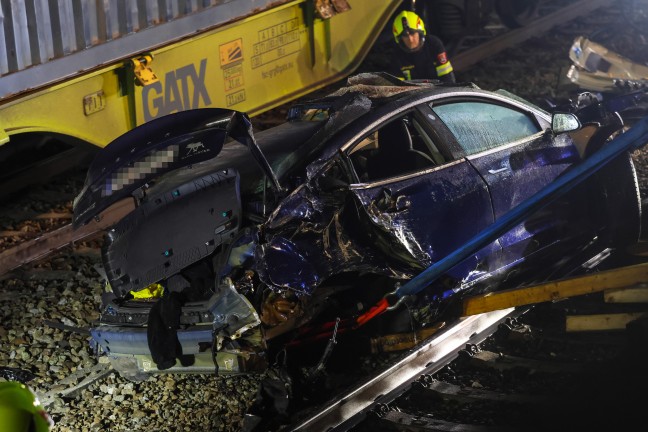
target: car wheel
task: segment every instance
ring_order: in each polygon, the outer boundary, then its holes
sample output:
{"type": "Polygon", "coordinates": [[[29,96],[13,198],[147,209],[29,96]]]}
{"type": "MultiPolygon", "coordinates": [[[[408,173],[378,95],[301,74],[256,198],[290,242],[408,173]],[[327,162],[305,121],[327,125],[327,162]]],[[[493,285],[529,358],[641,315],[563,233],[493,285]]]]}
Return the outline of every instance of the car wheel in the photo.
{"type": "Polygon", "coordinates": [[[642,222],[641,199],[635,166],[630,155],[625,152],[600,170],[597,176],[600,185],[599,189],[600,195],[593,199],[597,201],[595,208],[602,218],[599,222],[605,227],[604,232],[605,239],[611,247],[622,247],[636,243],[640,238],[642,222]]]}

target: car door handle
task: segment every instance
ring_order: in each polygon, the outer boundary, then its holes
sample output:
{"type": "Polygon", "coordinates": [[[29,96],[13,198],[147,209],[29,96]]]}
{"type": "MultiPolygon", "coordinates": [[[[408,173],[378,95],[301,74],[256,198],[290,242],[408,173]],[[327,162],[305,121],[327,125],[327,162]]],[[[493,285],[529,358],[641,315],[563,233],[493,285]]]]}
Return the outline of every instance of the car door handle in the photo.
{"type": "Polygon", "coordinates": [[[395,205],[396,209],[396,211],[401,211],[409,209],[411,206],[411,202],[407,196],[402,195],[397,197],[395,205]]]}
{"type": "Polygon", "coordinates": [[[387,194],[383,197],[375,201],[376,207],[382,212],[389,213],[393,213],[398,212],[409,209],[411,205],[411,201],[407,196],[403,195],[398,196],[395,199],[388,195],[387,194]]]}
{"type": "Polygon", "coordinates": [[[491,174],[495,174],[503,172],[508,170],[508,167],[500,167],[502,168],[494,169],[489,169],[489,171],[487,171],[491,174]]]}

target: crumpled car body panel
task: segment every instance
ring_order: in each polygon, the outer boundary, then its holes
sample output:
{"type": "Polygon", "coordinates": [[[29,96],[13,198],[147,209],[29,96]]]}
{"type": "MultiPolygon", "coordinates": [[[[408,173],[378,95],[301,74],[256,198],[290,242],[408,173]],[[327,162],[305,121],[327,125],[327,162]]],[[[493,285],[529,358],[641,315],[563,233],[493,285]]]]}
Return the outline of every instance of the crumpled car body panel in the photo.
{"type": "Polygon", "coordinates": [[[74,215],[73,222],[75,226],[84,224],[112,204],[132,194],[138,189],[146,185],[149,180],[157,178],[167,172],[216,157],[220,152],[227,137],[231,137],[247,146],[250,152],[269,178],[276,179],[263,154],[257,147],[251,132],[251,124],[246,115],[235,111],[213,108],[184,111],[155,119],[136,128],[117,138],[100,151],[89,168],[83,189],[74,200],[74,215]]]}
{"type": "Polygon", "coordinates": [[[208,256],[240,230],[242,216],[238,174],[234,169],[224,170],[218,169],[201,176],[187,178],[189,173],[193,175],[195,170],[180,168],[164,178],[148,190],[138,207],[107,232],[104,248],[104,267],[111,283],[112,290],[121,298],[130,291],[137,291],[161,280],[171,278],[193,264],[208,256]],[[186,213],[187,202],[191,202],[192,210],[191,218],[186,213]]]}
{"type": "Polygon", "coordinates": [[[569,52],[569,57],[573,64],[567,72],[567,77],[574,83],[585,89],[604,92],[620,92],[645,88],[648,84],[648,66],[637,63],[610,50],[604,46],[579,35],[574,41],[569,52]]]}
{"type": "MultiPolygon", "coordinates": [[[[147,355],[141,332],[154,299],[147,303],[130,299],[128,294],[155,282],[187,299],[180,318],[182,348],[193,354],[226,353],[253,359],[271,339],[318,317],[339,296],[364,307],[398,283],[407,281],[439,261],[582,159],[568,134],[555,135],[550,131],[551,115],[519,98],[481,90],[472,85],[405,84],[380,75],[354,77],[350,86],[322,100],[293,107],[286,123],[254,135],[245,114],[222,110],[188,115],[197,118],[219,117],[217,156],[146,176],[146,183],[124,189],[120,196],[132,194],[139,207],[118,226],[102,252],[112,291],[102,310],[102,336],[111,335],[113,342],[102,340],[99,345],[124,347],[129,325],[138,330],[138,353],[110,351],[112,356],[147,355]],[[251,317],[245,326],[237,328],[237,315],[251,317]],[[201,334],[196,339],[184,333],[186,326],[201,334]],[[373,278],[370,286],[361,285],[367,275],[373,278]],[[166,228],[175,232],[165,238],[162,234],[166,228]],[[227,136],[245,145],[229,142],[227,136]]],[[[570,271],[606,248],[620,214],[637,211],[632,195],[623,193],[613,200],[615,212],[604,212],[613,182],[637,185],[631,162],[614,171],[603,170],[601,174],[464,260],[426,290],[417,307],[470,289],[490,289],[517,281],[512,275],[525,274],[535,281],[570,271]],[[556,254],[563,256],[563,269],[556,269],[556,254]]],[[[86,203],[97,198],[97,208],[105,208],[113,198],[100,196],[99,186],[123,167],[113,162],[120,151],[110,149],[99,158],[78,201],[81,222],[93,212],[86,203]]],[[[204,132],[189,124],[175,124],[174,133],[191,143],[204,132]]],[[[159,143],[151,143],[151,148],[165,148],[168,137],[155,131],[159,143]]],[[[142,137],[156,128],[147,127],[131,135],[142,137]]],[[[631,238],[639,226],[625,230],[631,238]]]]}

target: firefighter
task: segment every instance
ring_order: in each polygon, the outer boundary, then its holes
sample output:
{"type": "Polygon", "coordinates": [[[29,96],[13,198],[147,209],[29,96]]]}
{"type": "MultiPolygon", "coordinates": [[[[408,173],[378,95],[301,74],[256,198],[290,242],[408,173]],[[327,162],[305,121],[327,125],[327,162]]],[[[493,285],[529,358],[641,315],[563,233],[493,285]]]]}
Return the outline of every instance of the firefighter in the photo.
{"type": "Polygon", "coordinates": [[[32,392],[26,385],[16,381],[2,381],[0,384],[0,432],[48,432],[53,423],[49,416],[43,409],[38,400],[32,392]]]}
{"type": "Polygon", "coordinates": [[[396,42],[400,48],[397,53],[397,64],[393,67],[399,67],[391,72],[402,77],[406,80],[431,79],[437,79],[443,82],[455,82],[453,68],[447,56],[443,43],[437,36],[427,35],[423,21],[415,12],[405,10],[399,13],[395,18],[393,24],[393,34],[396,42]]]}

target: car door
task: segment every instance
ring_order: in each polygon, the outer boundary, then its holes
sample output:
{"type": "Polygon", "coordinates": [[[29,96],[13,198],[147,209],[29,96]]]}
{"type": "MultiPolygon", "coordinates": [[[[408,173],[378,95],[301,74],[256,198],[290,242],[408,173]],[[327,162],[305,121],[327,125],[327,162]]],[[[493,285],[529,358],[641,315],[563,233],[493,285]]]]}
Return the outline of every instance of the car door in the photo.
{"type": "MultiPolygon", "coordinates": [[[[429,119],[416,109],[407,113],[378,122],[348,148],[345,153],[357,177],[357,182],[350,185],[350,190],[361,209],[359,217],[364,220],[372,232],[375,244],[387,254],[409,264],[424,268],[446,256],[493,222],[494,217],[486,183],[470,163],[463,158],[455,159],[440,135],[434,135],[429,119]],[[410,159],[407,148],[426,154],[429,164],[402,163],[410,159]],[[406,136],[394,137],[393,129],[396,124],[405,125],[399,128],[406,136]],[[387,157],[380,158],[379,154],[391,146],[401,148],[397,151],[390,150],[387,157]]],[[[500,250],[498,244],[494,242],[453,269],[450,273],[453,277],[463,279],[478,266],[483,257],[500,250]]]]}
{"type": "MultiPolygon", "coordinates": [[[[477,170],[488,186],[492,200],[494,215],[496,220],[558,177],[578,159],[578,154],[567,135],[556,136],[543,130],[549,128],[549,118],[541,113],[505,99],[465,98],[448,101],[440,101],[432,104],[431,108],[450,130],[472,166],[477,170]]],[[[500,244],[503,249],[505,262],[511,262],[528,254],[561,237],[557,235],[543,236],[552,230],[564,228],[567,222],[557,212],[544,210],[500,237],[500,244]]]]}

